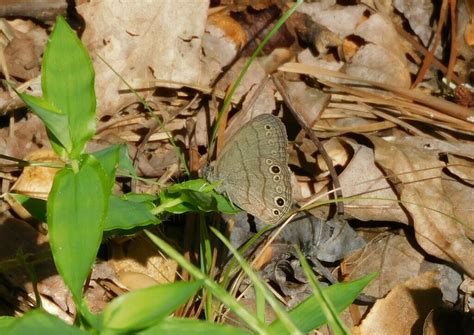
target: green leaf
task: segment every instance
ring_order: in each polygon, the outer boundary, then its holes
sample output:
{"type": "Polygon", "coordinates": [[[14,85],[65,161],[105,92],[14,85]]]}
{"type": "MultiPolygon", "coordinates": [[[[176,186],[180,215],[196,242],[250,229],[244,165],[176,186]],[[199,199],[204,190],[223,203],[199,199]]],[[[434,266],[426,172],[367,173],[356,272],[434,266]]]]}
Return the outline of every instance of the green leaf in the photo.
{"type": "Polygon", "coordinates": [[[64,151],[70,153],[73,145],[69,131],[69,124],[68,115],[64,113],[56,107],[50,102],[44,99],[26,94],[22,94],[17,92],[20,97],[43,122],[47,130],[48,136],[52,144],[54,150],[60,157],[64,157],[64,151]]]}
{"type": "Polygon", "coordinates": [[[71,168],[64,168],[56,174],[47,204],[47,219],[49,231],[50,244],[57,269],[70,289],[76,302],[79,302],[82,294],[82,287],[94,261],[101,241],[102,233],[110,192],[107,176],[101,165],[93,156],[84,155],[83,160],[78,172],[74,173],[71,168]]]}
{"type": "Polygon", "coordinates": [[[26,334],[45,335],[52,335],[56,334],[67,335],[83,335],[88,333],[77,328],[69,325],[64,322],[57,317],[49,314],[39,309],[26,313],[22,318],[17,318],[5,329],[0,326],[1,334],[8,335],[22,335],[26,334]]]}
{"type": "Polygon", "coordinates": [[[69,125],[69,131],[72,143],[70,155],[73,159],[79,157],[87,142],[95,134],[95,117],[96,99],[94,89],[94,72],[91,60],[87,51],[75,33],[61,16],[58,16],[44,53],[43,61],[42,84],[44,99],[48,101],[68,117],[69,125]]]}
{"type": "Polygon", "coordinates": [[[124,331],[128,331],[146,328],[167,316],[188,300],[202,284],[200,281],[188,282],[184,281],[154,286],[130,292],[114,299],[103,311],[103,324],[105,329],[110,329],[124,331]]]}
{"type": "Polygon", "coordinates": [[[1,316],[0,319],[0,334],[5,334],[5,330],[13,324],[18,318],[13,317],[9,316],[1,316]]]}
{"type": "Polygon", "coordinates": [[[349,330],[339,316],[337,311],[332,302],[327,296],[324,291],[321,287],[314,273],[305,257],[297,246],[296,250],[299,259],[302,266],[307,279],[312,289],[313,295],[316,300],[321,307],[323,312],[334,335],[345,335],[349,334],[349,330]]]}
{"type": "MultiPolygon", "coordinates": [[[[307,333],[327,323],[327,320],[322,309],[322,307],[315,298],[314,296],[311,296],[301,303],[289,312],[290,317],[299,330],[305,333],[307,333]]],[[[346,283],[338,283],[330,286],[324,289],[324,293],[332,303],[336,310],[340,312],[347,308],[357,297],[360,293],[368,284],[371,280],[377,276],[377,272],[354,281],[346,283]]],[[[274,334],[289,334],[283,324],[280,320],[276,320],[270,325],[271,333],[274,334]]]]}
{"type": "MultiPolygon", "coordinates": [[[[121,196],[121,197],[112,195],[109,200],[108,213],[105,222],[104,231],[117,230],[115,229],[125,230],[129,230],[140,226],[144,226],[152,224],[157,224],[161,222],[156,216],[151,213],[151,210],[155,207],[151,199],[141,202],[130,200],[127,195],[121,196]]],[[[154,196],[152,200],[156,200],[154,196]]]]}
{"type": "Polygon", "coordinates": [[[25,195],[14,193],[8,193],[13,198],[19,203],[35,218],[41,221],[46,222],[46,201],[39,199],[31,198],[25,195]]]}
{"type": "Polygon", "coordinates": [[[143,331],[137,333],[137,335],[173,334],[200,335],[248,335],[253,333],[238,328],[227,325],[208,322],[200,320],[179,318],[167,318],[155,325],[143,331]]]}
{"type": "Polygon", "coordinates": [[[206,181],[202,179],[195,179],[178,184],[174,184],[160,193],[160,207],[164,208],[168,212],[176,214],[181,214],[187,212],[208,212],[217,211],[223,213],[236,213],[238,211],[229,200],[214,190],[215,185],[211,185],[206,181]]]}
{"type": "Polygon", "coordinates": [[[120,146],[120,152],[119,169],[121,173],[122,173],[126,171],[130,176],[137,177],[136,173],[135,168],[131,159],[130,158],[127,145],[123,144],[121,145],[120,146]]]}
{"type": "Polygon", "coordinates": [[[113,145],[102,150],[91,154],[99,161],[108,177],[109,189],[112,189],[113,185],[115,182],[115,174],[119,163],[120,155],[121,145],[113,145]]]}
{"type": "Polygon", "coordinates": [[[248,309],[239,303],[235,297],[228,292],[214,280],[209,277],[190,262],[180,253],[162,239],[146,230],[145,231],[146,235],[150,238],[153,243],[157,245],[160,249],[177,262],[182,268],[190,273],[193,277],[203,281],[203,285],[218,299],[224,303],[228,307],[241,319],[247,323],[248,327],[254,330],[258,333],[267,333],[267,326],[256,318],[248,309]]]}
{"type": "Polygon", "coordinates": [[[131,192],[124,195],[123,198],[124,198],[129,201],[136,202],[153,202],[157,200],[157,197],[154,195],[146,193],[135,193],[131,192]]]}

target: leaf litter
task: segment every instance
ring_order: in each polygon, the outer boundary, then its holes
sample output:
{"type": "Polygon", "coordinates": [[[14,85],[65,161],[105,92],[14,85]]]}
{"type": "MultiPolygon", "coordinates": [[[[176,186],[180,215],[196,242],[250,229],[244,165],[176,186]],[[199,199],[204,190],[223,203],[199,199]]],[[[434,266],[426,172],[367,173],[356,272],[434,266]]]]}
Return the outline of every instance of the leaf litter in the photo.
{"type": "MultiPolygon", "coordinates": [[[[357,334],[392,334],[419,333],[455,312],[462,320],[472,308],[473,291],[469,285],[473,278],[474,200],[474,125],[472,73],[474,35],[472,27],[473,8],[466,2],[443,1],[444,5],[457,6],[449,13],[433,1],[362,1],[358,4],[342,4],[328,0],[304,3],[254,63],[233,98],[226,139],[245,122],[262,113],[279,114],[286,126],[290,141],[289,156],[296,205],[317,204],[305,212],[308,217],[290,222],[263,253],[267,237],[246,255],[260,254],[257,267],[287,306],[296,304],[311,293],[291,245],[299,244],[322,282],[351,280],[377,270],[380,274],[363,293],[378,300],[368,306],[355,305],[343,313],[344,320],[357,334]],[[320,149],[297,122],[290,110],[298,114],[319,140],[331,161],[324,160],[320,149]],[[337,190],[344,199],[344,213],[337,213],[331,202],[337,190]],[[269,77],[277,72],[283,91],[269,77]],[[452,39],[440,28],[442,22],[452,33],[452,39]],[[335,190],[334,171],[341,189],[335,190]]],[[[161,188],[183,177],[183,169],[167,136],[172,136],[187,155],[192,172],[197,174],[205,162],[211,125],[226,92],[243,67],[252,50],[287,6],[282,2],[222,1],[207,2],[165,1],[146,3],[104,0],[78,3],[70,20],[83,30],[82,39],[94,59],[98,105],[98,130],[90,151],[115,143],[127,143],[140,176],[159,179],[161,188]],[[153,110],[148,113],[125,82],[138,92],[153,110]]],[[[176,263],[143,248],[143,236],[113,237],[106,244],[110,251],[94,269],[88,291],[88,301],[100,310],[111,297],[138,286],[171,281],[187,273],[178,273],[176,263]]],[[[40,95],[39,79],[42,50],[52,21],[30,10],[24,17],[1,19],[3,77],[30,94],[40,95]]],[[[1,204],[1,240],[22,240],[22,248],[37,265],[40,293],[49,309],[70,322],[74,311],[59,275],[55,274],[51,260],[42,256],[47,238],[39,223],[21,216],[8,201],[1,204]]],[[[1,114],[0,153],[20,160],[48,147],[46,133],[36,117],[26,112],[16,96],[4,85],[0,95],[1,114]]],[[[18,306],[14,296],[3,297],[3,313],[32,308],[32,286],[11,248],[0,255],[2,261],[16,261],[15,270],[2,271],[2,283],[24,298],[18,306]]],[[[2,192],[43,192],[49,177],[35,177],[40,172],[12,169],[11,161],[2,160],[2,192]]],[[[162,228],[168,237],[185,236],[181,246],[191,260],[196,257],[195,218],[186,216],[186,220],[176,218],[162,228]]],[[[243,214],[226,219],[230,239],[239,246],[256,232],[260,225],[243,214]]],[[[233,287],[251,307],[255,298],[245,277],[233,287]]],[[[157,192],[154,187],[138,182],[131,185],[117,183],[116,192],[124,192],[124,185],[138,192],[157,192]]],[[[193,315],[191,306],[182,310],[182,315],[193,315]]],[[[216,274],[225,266],[218,264],[216,274]]]]}

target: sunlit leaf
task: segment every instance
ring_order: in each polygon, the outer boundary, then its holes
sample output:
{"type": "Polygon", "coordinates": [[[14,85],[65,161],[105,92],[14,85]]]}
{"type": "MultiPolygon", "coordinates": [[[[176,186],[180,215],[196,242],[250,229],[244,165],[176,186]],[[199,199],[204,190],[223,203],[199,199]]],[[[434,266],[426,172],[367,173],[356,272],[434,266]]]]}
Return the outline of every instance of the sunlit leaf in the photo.
{"type": "Polygon", "coordinates": [[[44,335],[51,335],[55,334],[68,335],[84,335],[88,333],[76,327],[67,324],[55,316],[49,314],[39,309],[29,312],[20,318],[17,318],[12,321],[8,321],[8,326],[4,328],[2,322],[0,322],[0,333],[4,335],[21,335],[25,334],[44,335]]]}
{"type": "Polygon", "coordinates": [[[69,131],[72,143],[71,158],[77,158],[82,152],[86,143],[95,134],[95,118],[96,100],[94,88],[94,71],[91,60],[87,51],[75,33],[61,16],[58,16],[55,26],[51,34],[45,50],[43,59],[42,84],[44,99],[48,101],[68,117],[69,125],[69,131]]]}
{"type": "Polygon", "coordinates": [[[107,306],[103,312],[103,322],[104,328],[123,331],[128,330],[142,329],[154,323],[158,320],[166,317],[189,299],[201,285],[200,281],[190,282],[182,282],[154,286],[130,292],[116,298],[107,306]]]}
{"type": "Polygon", "coordinates": [[[82,287],[94,261],[101,241],[103,226],[107,208],[110,191],[107,176],[101,165],[93,156],[86,155],[77,174],[70,168],[64,168],[57,173],[50,193],[47,205],[47,218],[51,248],[57,269],[72,292],[75,299],[79,301],[82,294],[82,287]]]}

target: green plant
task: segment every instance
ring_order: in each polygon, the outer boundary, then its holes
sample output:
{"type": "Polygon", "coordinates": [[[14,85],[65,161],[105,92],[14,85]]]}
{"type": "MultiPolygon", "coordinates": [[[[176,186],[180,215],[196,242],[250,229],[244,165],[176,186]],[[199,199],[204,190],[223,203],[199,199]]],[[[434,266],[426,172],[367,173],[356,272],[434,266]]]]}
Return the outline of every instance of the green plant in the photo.
{"type": "MultiPolygon", "coordinates": [[[[243,259],[217,231],[212,230],[231,250],[239,263],[252,280],[260,296],[271,303],[281,319],[269,325],[265,325],[263,314],[256,317],[251,314],[221,286],[208,276],[209,264],[204,264],[200,270],[183,258],[178,252],[154,235],[147,233],[152,241],[173,258],[194,277],[195,281],[170,283],[131,292],[114,299],[100,314],[91,314],[83,297],[83,288],[97,254],[104,232],[135,229],[142,226],[160,223],[167,214],[181,214],[187,212],[197,212],[201,213],[213,211],[231,213],[236,210],[227,199],[213,190],[215,186],[199,179],[176,184],[162,191],[159,195],[131,194],[120,196],[111,195],[111,191],[118,171],[134,177],[134,172],[125,145],[116,145],[94,153],[84,153],[84,148],[95,132],[95,112],[94,71],[88,54],[75,33],[62,17],[58,17],[44,54],[42,85],[44,96],[40,98],[17,92],[23,100],[44,122],[53,150],[62,158],[64,165],[57,171],[47,203],[34,202],[34,210],[39,217],[46,213],[51,249],[56,267],[71,292],[78,311],[78,317],[74,326],[69,326],[57,318],[39,309],[26,313],[22,318],[0,317],[0,329],[3,334],[49,334],[53,333],[70,334],[98,333],[103,334],[131,333],[152,334],[164,331],[170,332],[177,329],[190,334],[201,332],[213,334],[248,334],[248,332],[237,328],[204,321],[174,318],[168,316],[199,290],[205,288],[242,318],[253,331],[261,333],[294,334],[307,331],[325,323],[326,319],[318,301],[310,298],[289,312],[285,311],[266,288],[264,284],[243,259]]],[[[369,276],[358,281],[332,286],[324,291],[332,302],[335,310],[340,311],[348,306],[373,277],[369,276]]],[[[31,204],[25,196],[14,195],[27,207],[31,204]]],[[[209,245],[203,253],[210,250],[209,245]]]]}

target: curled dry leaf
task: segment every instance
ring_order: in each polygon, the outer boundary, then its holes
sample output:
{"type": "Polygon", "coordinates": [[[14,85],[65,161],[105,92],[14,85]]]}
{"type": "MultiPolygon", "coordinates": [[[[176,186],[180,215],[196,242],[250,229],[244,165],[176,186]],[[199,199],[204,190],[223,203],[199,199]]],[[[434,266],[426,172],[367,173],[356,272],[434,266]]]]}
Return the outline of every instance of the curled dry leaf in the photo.
{"type": "Polygon", "coordinates": [[[321,90],[307,86],[304,82],[298,81],[281,80],[280,82],[283,86],[295,109],[308,127],[312,127],[320,118],[322,113],[329,102],[330,96],[329,94],[325,93],[321,90]]]}
{"type": "Polygon", "coordinates": [[[109,262],[114,269],[121,284],[129,289],[133,289],[148,286],[152,283],[168,283],[174,281],[177,270],[177,263],[173,260],[166,258],[156,252],[156,247],[148,240],[142,236],[138,236],[133,239],[128,239],[121,242],[115,240],[111,244],[111,248],[112,258],[109,262]]]}
{"type": "Polygon", "coordinates": [[[471,184],[469,185],[474,186],[474,160],[465,158],[454,155],[448,154],[448,162],[447,169],[456,176],[460,178],[465,182],[471,184]]]}
{"type": "Polygon", "coordinates": [[[463,225],[454,215],[453,204],[443,187],[442,178],[442,171],[445,166],[434,153],[411,146],[406,143],[388,142],[378,137],[369,137],[375,147],[375,153],[376,163],[384,170],[387,175],[398,179],[399,183],[394,185],[400,198],[402,206],[406,209],[414,226],[416,239],[422,248],[430,254],[447,261],[458,263],[468,275],[474,276],[474,246],[465,234],[463,225]]]}
{"type": "Polygon", "coordinates": [[[434,272],[427,272],[417,277],[409,280],[393,289],[384,299],[377,301],[361,324],[353,330],[353,334],[367,335],[372,334],[384,334],[388,335],[409,334],[423,334],[423,322],[417,322],[420,320],[424,320],[432,309],[442,306],[441,294],[437,282],[438,275],[434,272]]]}
{"type": "MultiPolygon", "coordinates": [[[[22,173],[12,188],[12,191],[29,196],[29,197],[39,199],[46,200],[51,189],[54,177],[58,169],[56,168],[41,166],[26,166],[22,173]]],[[[41,149],[34,152],[25,157],[25,160],[32,162],[55,163],[61,163],[61,161],[57,155],[53,151],[41,149]]]]}

